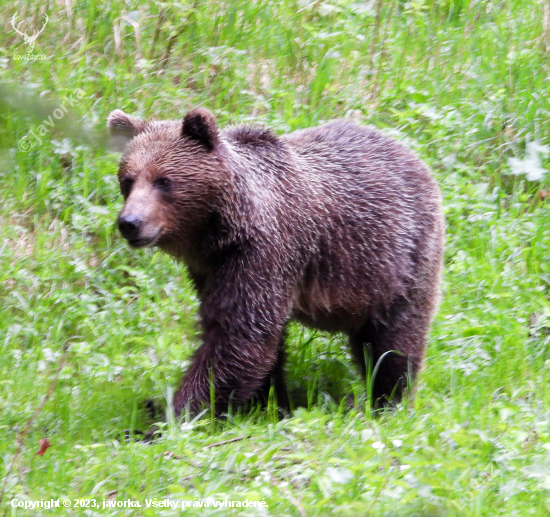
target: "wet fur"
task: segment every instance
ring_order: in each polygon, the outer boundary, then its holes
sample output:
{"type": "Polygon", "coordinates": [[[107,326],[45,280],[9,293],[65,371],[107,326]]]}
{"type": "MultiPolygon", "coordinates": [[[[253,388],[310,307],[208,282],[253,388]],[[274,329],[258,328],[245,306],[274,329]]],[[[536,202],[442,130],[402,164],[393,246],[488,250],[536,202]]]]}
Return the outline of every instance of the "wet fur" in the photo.
{"type": "Polygon", "coordinates": [[[219,131],[211,114],[203,109],[191,111],[183,121],[143,123],[117,110],[108,119],[113,134],[132,138],[121,161],[120,176],[136,178],[145,193],[140,201],[132,201],[132,192],[126,197],[134,212],[142,209],[164,229],[156,245],[186,263],[200,298],[202,342],[172,402],[177,416],[187,408],[195,413],[210,402],[210,381],[214,379],[217,415],[244,403],[274,383],[280,405],[288,406],[283,370],[285,325],[293,318],[316,328],[347,333],[359,369],[365,375],[366,351],[371,354],[370,365],[383,357],[374,382],[373,403],[377,405],[400,399],[408,377],[414,379],[423,361],[429,328],[438,300],[443,248],[443,220],[439,190],[427,167],[408,149],[374,129],[343,120],[281,136],[260,128],[241,126],[219,131]],[[167,196],[145,186],[160,174],[174,179],[174,191],[167,196]]]}

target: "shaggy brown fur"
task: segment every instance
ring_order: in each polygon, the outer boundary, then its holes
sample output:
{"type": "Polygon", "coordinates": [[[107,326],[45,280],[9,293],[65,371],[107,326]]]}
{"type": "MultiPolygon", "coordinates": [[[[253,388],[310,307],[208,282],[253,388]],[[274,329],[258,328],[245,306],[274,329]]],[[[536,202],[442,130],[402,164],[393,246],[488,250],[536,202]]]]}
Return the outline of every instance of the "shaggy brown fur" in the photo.
{"type": "Polygon", "coordinates": [[[189,112],[182,121],[143,122],[115,109],[107,119],[113,135],[129,141],[118,172],[125,204],[118,220],[121,233],[134,247],[157,246],[186,263],[199,294],[203,341],[173,400],[176,416],[187,408],[195,412],[210,401],[210,383],[214,381],[217,414],[242,404],[273,383],[281,406],[289,405],[283,377],[285,324],[292,318],[319,329],[349,334],[352,351],[363,374],[370,354],[370,365],[380,363],[374,383],[373,404],[400,398],[408,378],[414,378],[423,360],[430,322],[436,308],[441,273],[443,244],[443,221],[439,190],[428,169],[411,151],[375,130],[342,120],[278,137],[269,131],[245,126],[219,130],[211,113],[201,108],[189,112]]]}

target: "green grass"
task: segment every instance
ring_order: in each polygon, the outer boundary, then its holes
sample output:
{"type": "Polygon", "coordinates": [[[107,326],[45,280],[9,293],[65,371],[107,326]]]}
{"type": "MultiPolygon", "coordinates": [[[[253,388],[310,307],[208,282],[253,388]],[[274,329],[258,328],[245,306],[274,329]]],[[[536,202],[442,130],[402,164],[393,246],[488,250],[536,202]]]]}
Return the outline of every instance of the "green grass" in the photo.
{"type": "Polygon", "coordinates": [[[13,497],[35,500],[56,498],[140,501],[151,498],[180,500],[265,500],[267,509],[187,508],[184,515],[359,516],[541,516],[550,514],[550,214],[548,178],[533,182],[510,172],[509,158],[525,159],[528,142],[550,143],[549,3],[513,0],[384,2],[241,1],[162,3],[153,1],[69,2],[13,2],[0,13],[2,103],[0,107],[0,467],[3,498],[0,515],[181,515],[181,509],[17,510],[8,505],[13,497]],[[176,118],[199,104],[213,110],[221,124],[258,121],[282,133],[342,116],[377,125],[411,146],[433,169],[442,189],[448,227],[443,295],[415,400],[375,419],[365,407],[349,410],[342,401],[348,392],[365,393],[364,383],[355,376],[344,340],[293,325],[289,337],[288,379],[298,408],[292,417],[279,421],[271,408],[215,422],[207,417],[183,425],[166,424],[162,438],[151,445],[121,441],[123,429],[145,430],[153,422],[143,407],[147,398],[165,403],[199,341],[196,325],[197,299],[182,267],[157,251],[129,251],[113,226],[121,201],[115,176],[118,157],[102,146],[106,114],[116,107],[145,117],[176,118]],[[19,150],[17,141],[39,126],[77,87],[84,93],[71,112],[26,153],[19,150]],[[47,60],[23,61],[12,58],[25,53],[22,38],[13,32],[9,18],[17,12],[24,27],[41,26],[44,11],[51,20],[33,50],[47,60]],[[35,456],[40,438],[48,438],[52,445],[43,456],[35,456]],[[43,408],[29,421],[47,395],[43,408]],[[64,365],[52,386],[62,359],[64,365]]]}

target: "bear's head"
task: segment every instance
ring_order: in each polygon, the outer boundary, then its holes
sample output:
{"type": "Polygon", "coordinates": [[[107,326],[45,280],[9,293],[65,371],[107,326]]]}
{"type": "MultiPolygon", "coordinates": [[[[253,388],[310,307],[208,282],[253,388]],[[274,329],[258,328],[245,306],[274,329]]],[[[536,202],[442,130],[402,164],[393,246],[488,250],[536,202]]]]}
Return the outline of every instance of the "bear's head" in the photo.
{"type": "Polygon", "coordinates": [[[219,155],[221,146],[218,129],[213,115],[203,107],[190,111],[182,121],[159,121],[147,122],[133,117],[117,109],[108,116],[108,125],[113,141],[124,153],[119,166],[118,178],[125,204],[118,218],[118,227],[124,238],[135,248],[159,246],[169,252],[188,245],[190,236],[199,234],[214,210],[227,174],[219,155]]]}

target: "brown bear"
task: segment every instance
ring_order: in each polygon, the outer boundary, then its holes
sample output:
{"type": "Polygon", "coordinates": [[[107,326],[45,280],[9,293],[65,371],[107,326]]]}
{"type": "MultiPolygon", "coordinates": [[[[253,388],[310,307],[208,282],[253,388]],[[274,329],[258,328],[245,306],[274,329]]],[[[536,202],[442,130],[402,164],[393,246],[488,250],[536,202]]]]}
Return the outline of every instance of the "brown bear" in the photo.
{"type": "Polygon", "coordinates": [[[125,203],[117,221],[121,233],[133,248],[156,246],[185,263],[199,295],[203,341],[172,402],[177,417],[186,409],[194,413],[211,402],[211,383],[214,390],[216,415],[237,407],[273,386],[280,406],[289,408],[283,373],[285,325],[293,318],[318,329],[347,333],[356,363],[364,376],[368,365],[376,366],[372,394],[374,407],[399,400],[407,383],[414,379],[423,360],[430,323],[437,305],[442,265],[444,226],[439,190],[427,166],[407,148],[374,129],[344,119],[279,136],[266,129],[244,125],[219,130],[212,114],[202,107],[189,112],[182,121],[141,121],[117,109],[107,117],[112,137],[127,145],[120,163],[119,180],[125,203]]]}

